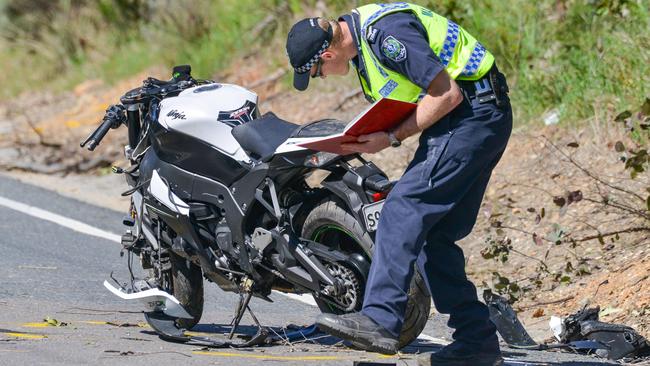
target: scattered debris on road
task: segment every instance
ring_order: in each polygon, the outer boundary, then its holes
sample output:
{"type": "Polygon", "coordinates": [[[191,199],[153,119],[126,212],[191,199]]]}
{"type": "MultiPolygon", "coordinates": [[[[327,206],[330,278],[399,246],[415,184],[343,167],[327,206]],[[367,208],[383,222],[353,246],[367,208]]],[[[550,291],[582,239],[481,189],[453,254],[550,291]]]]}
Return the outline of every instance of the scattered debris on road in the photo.
{"type": "Polygon", "coordinates": [[[64,322],[62,322],[54,318],[52,318],[49,316],[47,316],[47,317],[43,319],[43,322],[47,324],[48,326],[52,326],[59,327],[68,326],[68,323],[64,322]]]}

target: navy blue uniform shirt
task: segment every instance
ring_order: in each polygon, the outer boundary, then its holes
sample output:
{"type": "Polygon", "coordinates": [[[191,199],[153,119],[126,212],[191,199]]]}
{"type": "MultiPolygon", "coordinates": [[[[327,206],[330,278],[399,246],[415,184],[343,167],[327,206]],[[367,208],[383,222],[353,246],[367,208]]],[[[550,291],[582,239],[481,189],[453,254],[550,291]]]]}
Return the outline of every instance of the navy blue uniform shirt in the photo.
{"type": "MultiPolygon", "coordinates": [[[[374,23],[369,31],[367,36],[372,52],[384,67],[402,74],[415,84],[426,90],[432,81],[444,67],[438,57],[432,50],[429,45],[427,32],[422,24],[415,15],[407,12],[399,12],[384,16],[374,23]]],[[[355,45],[359,50],[357,39],[360,32],[358,14],[341,16],[340,20],[345,20],[353,34],[355,45]]],[[[352,61],[360,70],[361,75],[365,77],[366,71],[359,61],[357,56],[352,61]]]]}

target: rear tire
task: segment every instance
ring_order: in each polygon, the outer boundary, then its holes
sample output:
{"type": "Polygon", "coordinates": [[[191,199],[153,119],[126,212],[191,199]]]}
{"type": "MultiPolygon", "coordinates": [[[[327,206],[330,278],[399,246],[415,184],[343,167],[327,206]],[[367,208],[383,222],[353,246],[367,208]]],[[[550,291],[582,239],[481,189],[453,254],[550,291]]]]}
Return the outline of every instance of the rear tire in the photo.
{"type": "MultiPolygon", "coordinates": [[[[302,228],[302,237],[330,246],[334,246],[339,250],[349,253],[357,252],[371,259],[374,243],[364,226],[353,217],[342,203],[328,198],[320,202],[307,216],[302,228]]],[[[404,322],[399,339],[398,347],[402,348],[415,340],[424,328],[428,319],[431,303],[430,296],[422,277],[416,267],[415,273],[408,294],[408,302],[404,322]]],[[[315,298],[317,304],[322,312],[333,313],[342,313],[340,309],[333,308],[325,301],[315,298]]]]}
{"type": "Polygon", "coordinates": [[[203,282],[202,272],[200,267],[181,257],[171,252],[170,253],[172,288],[172,293],[185,309],[193,318],[189,319],[180,318],[176,322],[179,327],[186,329],[190,329],[196,325],[200,321],[202,314],[204,301],[203,282]]]}

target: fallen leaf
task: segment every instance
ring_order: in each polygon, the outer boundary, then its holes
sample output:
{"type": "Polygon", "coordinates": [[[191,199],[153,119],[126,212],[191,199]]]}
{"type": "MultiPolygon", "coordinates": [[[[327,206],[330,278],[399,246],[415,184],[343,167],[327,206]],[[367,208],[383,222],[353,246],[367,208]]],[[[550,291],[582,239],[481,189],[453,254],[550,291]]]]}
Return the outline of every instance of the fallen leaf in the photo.
{"type": "Polygon", "coordinates": [[[532,315],[533,318],[538,318],[544,316],[544,310],[542,308],[538,308],[532,315]]]}
{"type": "Polygon", "coordinates": [[[621,141],[617,141],[615,144],[615,151],[620,153],[625,151],[625,147],[623,143],[621,141]]]}
{"type": "Polygon", "coordinates": [[[628,110],[626,110],[615,117],[615,121],[617,122],[621,122],[632,116],[632,113],[628,110]]]}
{"type": "Polygon", "coordinates": [[[48,316],[42,320],[50,326],[62,327],[63,326],[67,326],[68,324],[64,322],[61,322],[56,319],[55,319],[48,316]]]}
{"type": "Polygon", "coordinates": [[[581,191],[580,190],[576,190],[576,191],[569,192],[567,195],[569,205],[571,203],[582,201],[581,200],[583,199],[583,195],[581,191]]]}

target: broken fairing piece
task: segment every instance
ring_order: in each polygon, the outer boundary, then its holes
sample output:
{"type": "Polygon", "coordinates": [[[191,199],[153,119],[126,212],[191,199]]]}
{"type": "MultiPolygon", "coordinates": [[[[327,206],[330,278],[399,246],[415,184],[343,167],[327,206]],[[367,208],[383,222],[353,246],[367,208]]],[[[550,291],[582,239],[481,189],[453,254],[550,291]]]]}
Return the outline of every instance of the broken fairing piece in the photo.
{"type": "Polygon", "coordinates": [[[484,299],[489,309],[490,314],[490,318],[495,325],[499,333],[507,344],[513,346],[535,346],[536,342],[529,335],[522,324],[517,317],[516,313],[505,298],[494,294],[486,290],[483,294],[484,299]]]}
{"type": "Polygon", "coordinates": [[[580,351],[595,352],[598,356],[614,360],[642,358],[650,354],[650,343],[632,328],[621,324],[611,324],[598,321],[600,307],[585,308],[563,319],[553,316],[549,324],[555,336],[561,344],[555,345],[548,345],[548,348],[566,346],[572,349],[580,351]]]}
{"type": "Polygon", "coordinates": [[[178,342],[193,345],[217,348],[245,348],[262,345],[266,344],[269,337],[269,332],[267,328],[263,327],[258,328],[257,333],[249,340],[243,343],[238,343],[227,340],[222,340],[205,337],[194,336],[186,334],[184,329],[178,327],[176,323],[176,319],[158,311],[156,312],[145,313],[145,318],[150,326],[154,329],[161,339],[173,342],[178,342]]]}
{"type": "Polygon", "coordinates": [[[156,288],[146,290],[138,292],[130,293],[125,292],[123,289],[118,289],[106,281],[104,281],[104,286],[111,292],[117,296],[125,300],[139,300],[145,305],[145,312],[155,312],[160,311],[171,317],[191,319],[193,318],[183,307],[177,299],[172,295],[156,288]]]}
{"type": "Polygon", "coordinates": [[[598,356],[614,360],[619,360],[626,357],[633,358],[639,356],[645,356],[650,354],[650,343],[632,328],[621,324],[611,324],[593,320],[589,320],[580,322],[580,333],[582,337],[605,345],[605,349],[596,351],[598,356]]]}
{"type": "Polygon", "coordinates": [[[565,328],[563,319],[559,317],[555,316],[551,316],[550,320],[549,321],[549,327],[557,340],[561,342],[561,334],[565,332],[565,328]]]}

